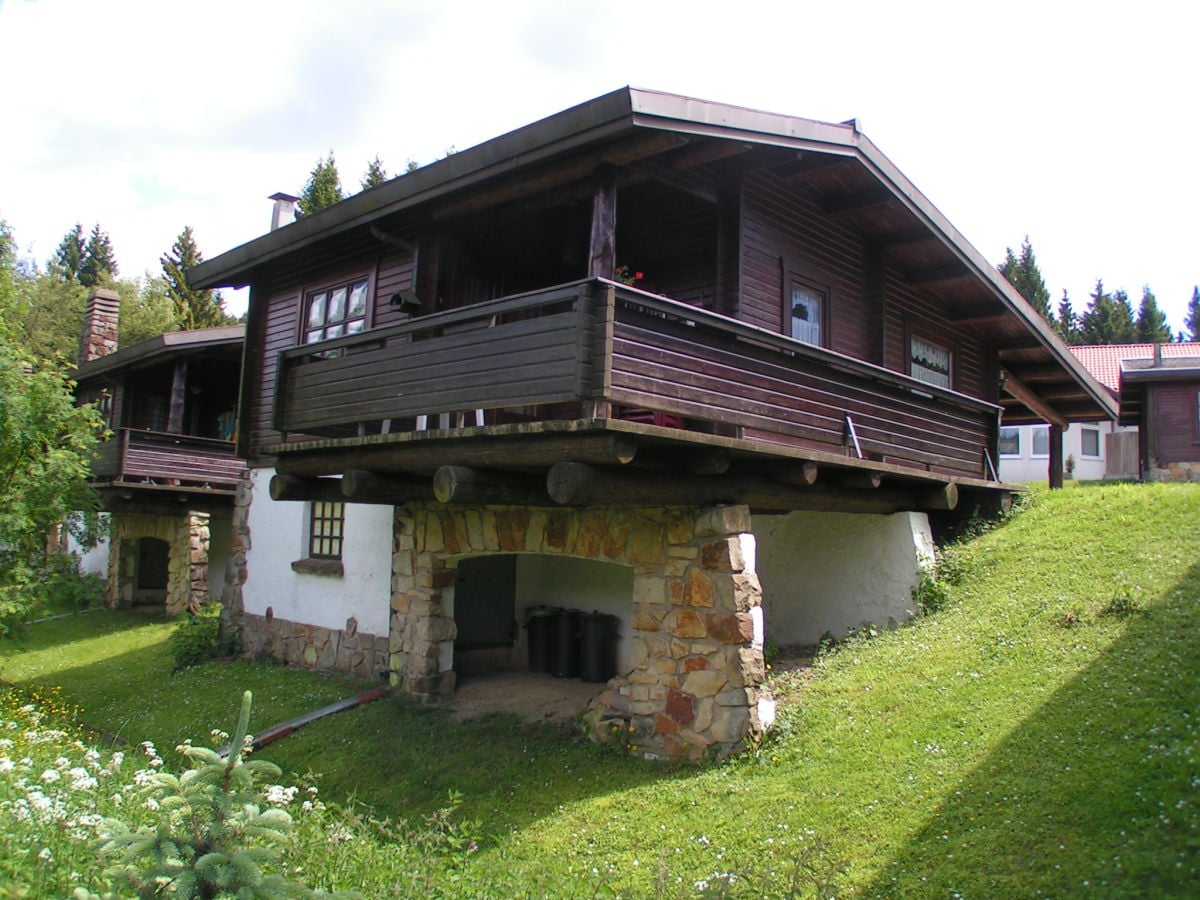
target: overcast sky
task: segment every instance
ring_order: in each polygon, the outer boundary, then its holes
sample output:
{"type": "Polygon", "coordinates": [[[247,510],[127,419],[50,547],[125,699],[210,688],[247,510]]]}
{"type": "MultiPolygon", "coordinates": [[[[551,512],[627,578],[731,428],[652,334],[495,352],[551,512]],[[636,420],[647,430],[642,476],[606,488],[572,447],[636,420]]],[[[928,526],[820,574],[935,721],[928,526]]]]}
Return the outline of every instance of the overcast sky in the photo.
{"type": "MultiPolygon", "coordinates": [[[[266,231],[274,191],[298,193],[317,159],[333,149],[345,188],[356,191],[367,162],[377,154],[393,174],[411,157],[422,165],[626,84],[833,122],[858,117],[861,128],[987,258],[997,263],[1028,234],[1055,302],[1065,288],[1081,312],[1097,278],[1137,299],[1148,282],[1176,330],[1200,273],[1200,80],[1196,55],[1200,5],[1188,2],[840,2],[532,0],[394,2],[225,0],[185,3],[168,0],[0,0],[0,74],[6,126],[0,144],[0,215],[14,231],[21,251],[43,263],[74,223],[99,224],[111,237],[123,277],[159,271],[158,260],[185,225],[191,225],[207,259],[266,231]]],[[[241,312],[245,297],[226,295],[232,312],[241,312]]]]}

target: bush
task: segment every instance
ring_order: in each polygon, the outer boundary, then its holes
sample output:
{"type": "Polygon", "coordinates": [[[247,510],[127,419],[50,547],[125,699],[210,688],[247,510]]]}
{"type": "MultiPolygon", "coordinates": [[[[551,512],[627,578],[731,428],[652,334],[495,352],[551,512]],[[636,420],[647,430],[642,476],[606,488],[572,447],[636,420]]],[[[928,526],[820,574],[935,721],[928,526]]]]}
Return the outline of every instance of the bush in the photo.
{"type": "Polygon", "coordinates": [[[81,573],[78,558],[71,554],[51,553],[31,562],[11,553],[0,554],[0,636],[9,634],[20,623],[45,615],[73,612],[103,604],[105,595],[105,583],[98,575],[81,573]]]}
{"type": "Polygon", "coordinates": [[[197,614],[188,613],[181,619],[170,637],[170,646],[173,662],[173,671],[179,671],[212,659],[225,658],[237,654],[236,642],[221,635],[221,603],[206,604],[197,614]]]}

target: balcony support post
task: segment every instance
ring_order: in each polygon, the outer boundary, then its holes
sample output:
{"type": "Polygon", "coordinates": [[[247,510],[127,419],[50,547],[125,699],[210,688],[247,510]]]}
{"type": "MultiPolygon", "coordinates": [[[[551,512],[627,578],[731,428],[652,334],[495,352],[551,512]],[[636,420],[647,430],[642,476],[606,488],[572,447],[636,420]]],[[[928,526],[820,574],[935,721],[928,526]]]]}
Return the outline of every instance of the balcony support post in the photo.
{"type": "Polygon", "coordinates": [[[601,165],[596,169],[594,190],[589,252],[589,277],[613,278],[616,269],[615,250],[615,238],[617,211],[617,189],[615,168],[609,165],[601,165]]]}

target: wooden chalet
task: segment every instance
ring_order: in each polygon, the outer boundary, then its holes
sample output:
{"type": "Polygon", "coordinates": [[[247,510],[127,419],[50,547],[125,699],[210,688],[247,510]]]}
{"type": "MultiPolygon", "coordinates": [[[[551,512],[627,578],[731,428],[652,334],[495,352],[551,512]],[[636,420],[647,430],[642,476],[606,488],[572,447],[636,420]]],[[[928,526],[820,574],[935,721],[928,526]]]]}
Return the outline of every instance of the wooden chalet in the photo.
{"type": "Polygon", "coordinates": [[[1152,359],[1126,358],[1120,362],[1120,412],[1122,425],[1138,426],[1140,472],[1144,480],[1165,481],[1200,481],[1200,344],[1154,345],[1152,359]]]}
{"type": "MultiPolygon", "coordinates": [[[[118,300],[114,291],[97,290],[89,300],[80,364],[75,372],[77,401],[99,405],[110,434],[100,446],[91,467],[92,481],[111,520],[108,567],[110,600],[116,604],[151,599],[165,602],[171,612],[195,607],[209,597],[209,560],[227,557],[233,498],[246,463],[235,454],[233,439],[244,330],[238,326],[169,333],[120,350],[116,346],[118,300]],[[213,531],[222,536],[213,545],[213,531]]],[[[211,576],[223,585],[223,568],[211,576]]]]}
{"type": "MultiPolygon", "coordinates": [[[[573,544],[593,514],[619,532],[621,510],[698,510],[687,533],[735,540],[762,514],[934,512],[1001,504],[1010,489],[996,477],[998,428],[1005,424],[1114,418],[1115,404],[1032,309],[859,129],[651,91],[623,88],[407,174],[202,263],[188,273],[195,288],[250,286],[238,447],[253,469],[270,472],[273,499],[397,506],[387,670],[412,693],[434,695],[452,689],[453,614],[434,595],[452,590],[455,559],[493,549],[586,555],[573,544]],[[494,513],[548,529],[536,539],[475,538],[472,516],[494,513]],[[410,590],[412,565],[434,568],[410,590]],[[713,526],[710,510],[744,510],[713,526]],[[466,510],[459,541],[453,535],[456,511],[466,510]]],[[[681,673],[660,676],[650,701],[618,677],[601,714],[652,731],[656,752],[685,756],[713,743],[732,746],[754,727],[754,699],[761,672],[761,633],[746,631],[758,603],[757,587],[734,587],[729,621],[698,626],[672,606],[638,605],[659,587],[634,580],[631,665],[641,671],[663,633],[749,653],[731,682],[745,693],[749,718],[693,734],[711,698],[681,673]],[[645,703],[668,703],[673,691],[685,694],[656,726],[645,703]]],[[[670,593],[724,572],[753,577],[749,550],[713,558],[680,538],[678,559],[697,551],[706,562],[696,577],[655,561],[670,593]]],[[[614,557],[644,577],[643,549],[633,537],[614,557]]]]}

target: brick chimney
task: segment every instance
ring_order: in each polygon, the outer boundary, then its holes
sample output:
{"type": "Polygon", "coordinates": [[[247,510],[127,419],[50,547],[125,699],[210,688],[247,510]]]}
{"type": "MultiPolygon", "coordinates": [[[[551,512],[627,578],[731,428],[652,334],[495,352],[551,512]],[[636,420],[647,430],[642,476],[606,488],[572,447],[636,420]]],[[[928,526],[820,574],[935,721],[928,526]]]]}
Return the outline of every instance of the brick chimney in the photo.
{"type": "Polygon", "coordinates": [[[294,221],[296,217],[296,205],[300,198],[283,192],[278,192],[267,198],[274,201],[270,230],[273,231],[294,221]]]}
{"type": "Polygon", "coordinates": [[[118,350],[119,296],[116,291],[97,287],[88,298],[80,344],[78,363],[81,364],[110,354],[118,350]]]}

